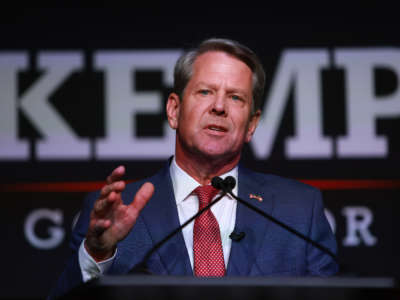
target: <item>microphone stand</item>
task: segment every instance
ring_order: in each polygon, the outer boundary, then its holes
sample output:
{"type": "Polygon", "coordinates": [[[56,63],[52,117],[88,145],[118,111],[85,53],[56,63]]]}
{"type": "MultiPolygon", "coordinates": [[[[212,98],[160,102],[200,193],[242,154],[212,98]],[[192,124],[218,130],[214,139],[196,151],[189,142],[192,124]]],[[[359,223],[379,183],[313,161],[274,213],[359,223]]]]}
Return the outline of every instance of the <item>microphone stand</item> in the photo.
{"type": "Polygon", "coordinates": [[[243,200],[237,196],[233,194],[232,189],[236,185],[236,181],[233,177],[229,176],[223,180],[221,178],[214,180],[216,188],[222,189],[225,193],[230,195],[239,202],[247,207],[273,222],[274,223],[282,227],[293,234],[304,240],[320,250],[330,256],[337,262],[337,256],[327,248],[311,239],[293,228],[287,225],[268,214],[256,207],[243,200]]]}
{"type": "Polygon", "coordinates": [[[213,201],[194,215],[189,219],[170,233],[164,238],[153,246],[146,254],[141,262],[134,266],[128,273],[139,273],[152,274],[146,269],[146,264],[151,255],[176,234],[184,228],[191,222],[199,216],[205,211],[209,209],[226,195],[228,194],[245,206],[281,227],[302,239],[333,258],[337,262],[337,256],[327,248],[318,243],[291,227],[285,224],[258,208],[252,205],[233,194],[232,189],[236,184],[236,180],[231,176],[229,176],[223,180],[219,177],[214,177],[211,182],[214,187],[222,191],[223,193],[213,201]]]}
{"type": "Polygon", "coordinates": [[[227,193],[232,196],[234,198],[239,202],[247,207],[280,226],[282,227],[293,234],[299,237],[307,242],[311,244],[315,247],[331,256],[336,262],[337,260],[336,255],[327,248],[318,243],[301,233],[289,226],[276,219],[270,215],[265,213],[265,212],[260,209],[256,207],[251,205],[245,201],[240,198],[236,196],[231,192],[227,193]]]}

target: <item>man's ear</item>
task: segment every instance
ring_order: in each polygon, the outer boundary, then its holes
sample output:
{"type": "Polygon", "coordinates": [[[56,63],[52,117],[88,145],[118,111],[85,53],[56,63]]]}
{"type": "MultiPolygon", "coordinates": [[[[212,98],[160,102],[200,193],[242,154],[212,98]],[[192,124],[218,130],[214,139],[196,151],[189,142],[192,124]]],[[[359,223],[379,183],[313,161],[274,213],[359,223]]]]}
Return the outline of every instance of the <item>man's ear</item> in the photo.
{"type": "Polygon", "coordinates": [[[166,111],[169,125],[172,129],[176,129],[178,128],[178,124],[180,107],[180,100],[179,96],[175,93],[171,93],[168,98],[166,107],[166,111]]]}
{"type": "Polygon", "coordinates": [[[246,143],[250,142],[251,139],[258,125],[261,115],[261,110],[257,110],[251,117],[250,115],[250,120],[248,128],[246,135],[246,143]]]}

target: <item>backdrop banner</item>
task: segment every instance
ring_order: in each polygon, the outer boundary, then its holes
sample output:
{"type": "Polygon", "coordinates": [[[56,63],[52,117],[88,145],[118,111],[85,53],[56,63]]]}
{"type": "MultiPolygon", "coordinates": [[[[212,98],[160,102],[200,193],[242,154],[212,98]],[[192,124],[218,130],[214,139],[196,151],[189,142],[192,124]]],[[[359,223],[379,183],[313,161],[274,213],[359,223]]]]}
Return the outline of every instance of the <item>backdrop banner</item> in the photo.
{"type": "Polygon", "coordinates": [[[322,190],[328,219],[337,238],[342,276],[400,276],[400,245],[394,229],[400,226],[400,138],[400,51],[397,25],[388,25],[341,23],[332,17],[328,23],[322,19],[310,25],[279,22],[259,25],[227,24],[165,24],[161,21],[129,20],[129,12],[117,11],[104,24],[101,19],[109,14],[104,10],[95,10],[96,17],[88,18],[89,10],[42,10],[21,16],[22,22],[7,22],[1,26],[0,63],[0,186],[3,204],[3,216],[0,220],[3,266],[1,297],[44,297],[62,270],[69,254],[68,241],[86,193],[101,188],[107,175],[120,164],[126,165],[128,181],[138,180],[156,172],[174,152],[175,134],[168,126],[165,115],[165,105],[173,83],[173,67],[178,57],[186,50],[206,38],[217,36],[235,39],[253,49],[260,57],[266,70],[267,80],[261,121],[253,139],[245,148],[242,163],[253,170],[297,179],[322,190]]]}

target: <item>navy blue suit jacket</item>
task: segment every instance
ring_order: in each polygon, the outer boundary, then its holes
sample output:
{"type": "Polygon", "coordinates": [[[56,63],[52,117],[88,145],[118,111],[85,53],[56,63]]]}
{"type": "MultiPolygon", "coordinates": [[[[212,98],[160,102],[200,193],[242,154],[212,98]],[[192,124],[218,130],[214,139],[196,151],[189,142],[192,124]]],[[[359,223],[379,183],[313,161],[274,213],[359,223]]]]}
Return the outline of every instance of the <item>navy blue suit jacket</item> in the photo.
{"type": "MultiPolygon", "coordinates": [[[[327,276],[335,274],[338,268],[334,260],[328,255],[254,212],[238,202],[235,231],[245,233],[245,237],[239,242],[233,241],[227,268],[227,276],[327,276]]],[[[336,242],[324,214],[320,192],[314,188],[296,181],[254,172],[239,165],[238,178],[238,193],[241,198],[328,248],[336,253],[336,242]],[[261,195],[263,202],[249,197],[250,194],[261,195]]],[[[180,226],[168,164],[155,175],[145,180],[128,184],[122,195],[124,203],[130,203],[139,187],[147,180],[155,185],[155,193],[141,213],[134,227],[127,237],[119,243],[116,257],[108,273],[113,274],[124,274],[142,260],[147,251],[174,229],[180,226]]],[[[147,263],[148,269],[155,274],[166,275],[181,275],[194,276],[182,234],[178,233],[152,256],[147,263]]],[[[78,249],[87,232],[90,212],[100,192],[90,193],[86,199],[80,217],[74,230],[71,245],[74,252],[59,280],[53,295],[60,295],[83,282],[78,261],[78,249]]]]}

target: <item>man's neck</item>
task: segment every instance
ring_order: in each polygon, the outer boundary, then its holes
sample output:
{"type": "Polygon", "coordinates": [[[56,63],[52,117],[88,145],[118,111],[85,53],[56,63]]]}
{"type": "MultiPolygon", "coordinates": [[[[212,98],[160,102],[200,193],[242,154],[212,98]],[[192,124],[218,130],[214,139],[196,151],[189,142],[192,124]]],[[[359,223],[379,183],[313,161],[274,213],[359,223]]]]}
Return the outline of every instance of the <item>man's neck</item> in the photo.
{"type": "Polygon", "coordinates": [[[231,160],[222,160],[218,161],[217,159],[209,158],[204,158],[202,159],[198,157],[191,159],[186,156],[182,156],[176,153],[175,158],[177,165],[188,174],[198,182],[202,185],[206,185],[210,183],[212,178],[216,176],[219,176],[233,169],[238,163],[240,159],[240,156],[231,160]]]}

